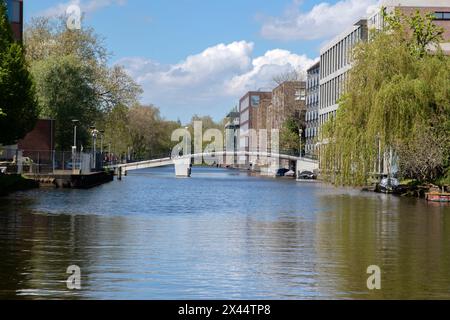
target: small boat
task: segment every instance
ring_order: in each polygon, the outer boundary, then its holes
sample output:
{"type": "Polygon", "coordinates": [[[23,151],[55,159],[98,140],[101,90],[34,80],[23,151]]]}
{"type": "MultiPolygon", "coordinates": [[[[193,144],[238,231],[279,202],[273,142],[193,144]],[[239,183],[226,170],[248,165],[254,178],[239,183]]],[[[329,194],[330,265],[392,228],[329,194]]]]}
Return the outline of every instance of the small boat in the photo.
{"type": "Polygon", "coordinates": [[[377,188],[377,191],[381,193],[388,193],[386,194],[394,193],[395,191],[399,186],[399,181],[395,178],[384,178],[379,184],[377,188]]]}
{"type": "Polygon", "coordinates": [[[450,203],[450,193],[444,193],[432,192],[426,194],[426,200],[430,202],[431,202],[450,203]]]}

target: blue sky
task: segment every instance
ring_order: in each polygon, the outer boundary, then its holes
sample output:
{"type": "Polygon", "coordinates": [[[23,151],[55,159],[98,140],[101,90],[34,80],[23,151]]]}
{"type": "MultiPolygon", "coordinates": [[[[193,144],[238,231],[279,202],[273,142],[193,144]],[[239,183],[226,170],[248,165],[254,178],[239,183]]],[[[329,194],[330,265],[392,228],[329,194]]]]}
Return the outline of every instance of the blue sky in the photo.
{"type": "Polygon", "coordinates": [[[109,50],[113,52],[110,63],[123,65],[132,77],[143,86],[142,103],[152,103],[159,107],[163,116],[169,119],[188,121],[193,114],[210,115],[220,120],[238,101],[247,90],[269,89],[274,86],[272,79],[274,75],[296,69],[302,71],[309,67],[318,56],[320,47],[365,14],[370,6],[377,4],[375,0],[189,0],[25,0],[25,20],[29,21],[33,16],[62,14],[70,4],[78,4],[86,16],[84,24],[94,27],[97,33],[102,35],[109,50]]]}

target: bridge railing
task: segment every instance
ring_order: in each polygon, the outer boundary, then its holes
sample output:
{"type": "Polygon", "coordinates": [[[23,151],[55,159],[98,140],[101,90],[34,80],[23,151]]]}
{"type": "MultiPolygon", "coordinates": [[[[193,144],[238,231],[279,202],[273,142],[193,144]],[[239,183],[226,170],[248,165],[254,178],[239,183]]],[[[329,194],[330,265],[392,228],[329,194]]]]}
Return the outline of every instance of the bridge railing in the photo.
{"type": "MultiPolygon", "coordinates": [[[[279,154],[296,157],[305,157],[304,153],[300,154],[301,153],[297,150],[287,149],[273,149],[273,150],[269,148],[265,149],[260,149],[254,148],[256,149],[247,148],[237,149],[231,150],[226,148],[222,148],[224,149],[209,151],[203,151],[199,153],[198,154],[205,154],[224,153],[222,152],[235,153],[245,152],[252,153],[259,153],[263,155],[272,154],[279,154]]],[[[192,150],[190,151],[192,151],[190,155],[195,154],[197,153],[192,150]]],[[[180,153],[179,154],[180,157],[186,156],[180,153]]]]}
{"type": "Polygon", "coordinates": [[[111,168],[114,167],[132,165],[136,163],[142,163],[161,160],[170,159],[191,157],[197,159],[201,157],[213,157],[216,155],[220,157],[224,156],[224,162],[226,157],[231,154],[233,154],[237,157],[246,157],[257,160],[268,158],[278,157],[282,159],[286,159],[294,161],[296,160],[303,159],[307,161],[318,161],[312,157],[307,157],[302,154],[302,155],[296,150],[291,150],[281,149],[271,150],[269,147],[267,150],[253,149],[238,150],[240,149],[230,150],[225,148],[221,150],[203,151],[200,153],[196,153],[192,152],[191,154],[185,155],[180,151],[178,154],[166,153],[152,155],[147,158],[139,157],[133,157],[133,159],[123,159],[119,161],[110,162],[106,161],[103,166],[111,168]]]}

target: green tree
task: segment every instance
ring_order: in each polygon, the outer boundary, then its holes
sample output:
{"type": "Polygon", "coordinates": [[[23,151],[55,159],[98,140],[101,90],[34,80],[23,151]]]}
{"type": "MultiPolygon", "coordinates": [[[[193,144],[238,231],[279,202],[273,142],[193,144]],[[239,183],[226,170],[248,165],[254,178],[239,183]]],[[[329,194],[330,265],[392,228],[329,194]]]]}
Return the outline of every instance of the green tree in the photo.
{"type": "Polygon", "coordinates": [[[300,149],[300,143],[299,130],[300,128],[298,122],[293,118],[288,118],[283,125],[280,131],[280,149],[284,152],[298,153],[300,149]]]}
{"type": "MultiPolygon", "coordinates": [[[[80,120],[79,139],[84,146],[89,145],[91,141],[88,135],[88,128],[95,123],[97,128],[118,127],[127,127],[127,117],[117,117],[117,111],[123,107],[128,108],[136,103],[142,90],[120,66],[108,66],[107,62],[110,55],[105,48],[103,39],[95,33],[92,28],[85,27],[80,30],[68,30],[64,19],[40,17],[32,20],[25,30],[24,40],[27,50],[27,58],[35,75],[38,92],[39,102],[42,107],[41,116],[56,118],[56,147],[66,149],[72,145],[71,138],[72,125],[71,120],[75,119],[80,120]]],[[[123,140],[111,139],[110,143],[116,143],[121,150],[128,142],[124,135],[120,135],[123,140]]]]}
{"type": "Polygon", "coordinates": [[[105,130],[105,144],[111,147],[111,152],[120,155],[128,152],[128,148],[132,146],[131,137],[129,130],[130,123],[129,120],[129,107],[122,105],[116,105],[111,111],[106,114],[101,124],[101,128],[105,130]]]}
{"type": "Polygon", "coordinates": [[[381,32],[391,31],[395,32],[402,37],[401,40],[410,50],[412,54],[421,57],[425,56],[430,50],[435,50],[439,47],[439,43],[442,39],[442,35],[444,34],[444,28],[437,26],[434,22],[435,17],[433,12],[422,14],[418,9],[414,14],[408,15],[403,14],[397,9],[394,14],[387,15],[383,9],[384,20],[386,24],[384,30],[381,32]]]}
{"type": "Polygon", "coordinates": [[[130,108],[122,105],[115,106],[104,120],[102,126],[105,131],[105,144],[111,144],[111,151],[117,155],[126,154],[129,150],[135,158],[146,159],[168,156],[172,148],[177,143],[171,141],[171,137],[172,133],[175,129],[180,128],[181,124],[174,121],[167,121],[161,118],[159,109],[152,105],[144,105],[136,104],[130,108]]]}
{"type": "MultiPolygon", "coordinates": [[[[433,19],[430,15],[419,18],[416,14],[410,17],[396,15],[387,17],[388,24],[383,31],[372,34],[371,41],[359,45],[354,52],[354,66],[350,72],[349,87],[340,102],[340,107],[335,118],[331,119],[322,130],[322,139],[324,144],[321,149],[321,162],[322,170],[329,180],[337,184],[352,185],[361,185],[366,183],[371,174],[377,171],[378,159],[386,153],[398,154],[400,150],[399,146],[403,146],[402,153],[407,154],[405,147],[414,149],[420,136],[432,131],[434,135],[449,135],[450,99],[450,59],[438,51],[429,55],[429,48],[437,48],[440,37],[438,28],[430,27],[433,19]]],[[[406,161],[400,162],[402,172],[413,172],[406,161]]],[[[435,168],[445,165],[432,161],[435,168]]],[[[434,179],[433,175],[428,175],[427,179],[434,179]]],[[[430,168],[427,172],[431,173],[436,171],[430,168]]]]}
{"type": "Polygon", "coordinates": [[[98,99],[93,85],[94,79],[94,73],[90,66],[83,64],[76,56],[64,56],[60,57],[52,57],[34,64],[32,68],[32,72],[36,80],[37,86],[36,85],[38,99],[41,106],[41,116],[55,119],[55,144],[57,148],[64,150],[68,150],[73,143],[73,129],[72,120],[76,119],[80,121],[81,126],[78,131],[78,140],[84,145],[88,145],[89,142],[87,129],[99,118],[98,99]]]}
{"type": "Polygon", "coordinates": [[[25,29],[24,40],[27,50],[27,58],[31,65],[38,62],[47,60],[53,57],[74,56],[78,58],[85,65],[89,67],[93,76],[93,84],[98,100],[98,108],[106,112],[110,111],[115,106],[121,104],[129,107],[136,103],[139,96],[143,91],[126,73],[122,67],[117,65],[110,67],[107,64],[110,54],[105,47],[103,38],[95,33],[94,29],[90,27],[84,27],[79,30],[69,30],[66,25],[66,20],[62,18],[57,18],[39,17],[32,19],[30,25],[25,29]]]}
{"type": "Polygon", "coordinates": [[[24,137],[27,133],[33,129],[37,120],[38,110],[33,83],[25,58],[22,46],[14,41],[12,36],[12,32],[7,18],[6,9],[4,2],[0,0],[0,96],[2,99],[0,103],[0,144],[11,144],[24,137]]]}

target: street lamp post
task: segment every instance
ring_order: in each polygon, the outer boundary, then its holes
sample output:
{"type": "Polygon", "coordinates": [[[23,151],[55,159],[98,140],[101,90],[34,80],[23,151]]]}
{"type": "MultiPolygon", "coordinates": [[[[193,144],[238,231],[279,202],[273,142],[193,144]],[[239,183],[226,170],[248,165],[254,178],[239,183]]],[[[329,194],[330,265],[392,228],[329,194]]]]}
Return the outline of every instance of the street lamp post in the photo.
{"type": "Polygon", "coordinates": [[[100,133],[101,143],[101,154],[103,154],[103,140],[105,131],[104,130],[100,130],[99,133],[100,133]]]}
{"type": "Polygon", "coordinates": [[[74,126],[74,140],[73,145],[75,148],[76,150],[77,146],[77,126],[79,122],[80,121],[75,119],[73,120],[72,121],[72,122],[74,126]]]}
{"type": "Polygon", "coordinates": [[[109,165],[112,165],[111,149],[111,143],[109,143],[108,146],[108,153],[109,165]]]}
{"type": "Polygon", "coordinates": [[[95,126],[91,126],[91,132],[93,140],[93,155],[94,165],[95,169],[97,169],[96,156],[96,143],[97,137],[99,133],[95,126]]]}
{"type": "Polygon", "coordinates": [[[100,130],[99,133],[100,133],[101,145],[100,152],[101,150],[101,154],[102,168],[104,164],[103,144],[103,140],[105,131],[104,130],[100,130]]]}
{"type": "Polygon", "coordinates": [[[79,122],[79,120],[73,119],[72,121],[74,128],[74,138],[72,150],[72,170],[76,170],[76,162],[77,144],[77,126],[79,122]]]}
{"type": "Polygon", "coordinates": [[[303,145],[302,141],[303,135],[303,129],[301,128],[299,128],[300,145],[300,148],[299,153],[301,158],[302,156],[302,151],[303,145]]]}

